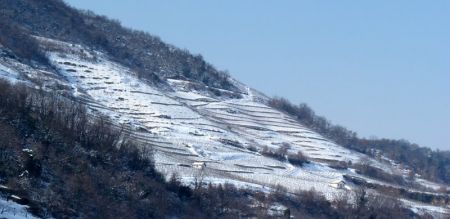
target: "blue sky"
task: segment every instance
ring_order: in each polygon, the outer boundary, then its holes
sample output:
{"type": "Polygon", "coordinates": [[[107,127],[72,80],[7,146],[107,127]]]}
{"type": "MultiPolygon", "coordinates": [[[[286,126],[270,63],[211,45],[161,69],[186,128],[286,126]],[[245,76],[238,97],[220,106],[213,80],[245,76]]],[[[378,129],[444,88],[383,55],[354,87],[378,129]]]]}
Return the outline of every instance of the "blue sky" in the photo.
{"type": "Polygon", "coordinates": [[[269,95],[286,97],[295,103],[306,102],[320,115],[357,132],[362,136],[371,137],[403,138],[424,146],[450,150],[450,1],[418,1],[414,0],[380,1],[298,1],[275,1],[237,0],[219,1],[197,0],[193,1],[179,0],[134,0],[122,1],[100,0],[66,0],[77,8],[87,9],[120,21],[123,25],[148,32],[171,44],[203,55],[205,59],[220,69],[229,70],[232,76],[269,95]]]}

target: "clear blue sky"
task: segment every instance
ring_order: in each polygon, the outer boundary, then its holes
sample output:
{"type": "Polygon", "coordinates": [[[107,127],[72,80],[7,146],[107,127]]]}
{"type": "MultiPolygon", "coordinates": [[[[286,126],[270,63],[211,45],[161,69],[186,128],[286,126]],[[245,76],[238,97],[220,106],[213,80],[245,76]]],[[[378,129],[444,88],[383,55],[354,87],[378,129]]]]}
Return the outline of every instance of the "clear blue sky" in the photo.
{"type": "Polygon", "coordinates": [[[333,122],[356,131],[362,136],[373,136],[405,139],[431,148],[450,149],[450,1],[445,0],[425,1],[406,0],[362,1],[324,1],[308,0],[275,1],[237,0],[218,1],[202,0],[189,1],[183,0],[132,0],[122,1],[100,0],[66,0],[73,6],[95,12],[119,20],[126,26],[145,31],[161,37],[164,41],[203,55],[205,59],[220,69],[230,71],[235,78],[271,96],[283,96],[295,103],[306,102],[319,114],[325,116],[333,122]]]}

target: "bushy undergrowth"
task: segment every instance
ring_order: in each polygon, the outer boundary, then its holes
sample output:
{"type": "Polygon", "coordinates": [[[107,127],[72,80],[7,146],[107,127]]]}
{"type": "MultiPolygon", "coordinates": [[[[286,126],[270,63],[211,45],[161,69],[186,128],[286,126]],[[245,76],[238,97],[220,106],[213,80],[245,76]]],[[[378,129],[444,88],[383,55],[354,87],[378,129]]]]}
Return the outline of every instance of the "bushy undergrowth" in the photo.
{"type": "Polygon", "coordinates": [[[302,151],[297,151],[297,153],[293,154],[294,153],[289,153],[289,149],[292,147],[288,143],[284,143],[276,150],[268,148],[266,145],[261,152],[262,155],[266,156],[282,161],[287,161],[294,165],[301,166],[302,166],[307,163],[309,163],[308,157],[301,152],[302,151]]]}
{"type": "Polygon", "coordinates": [[[48,64],[48,60],[44,53],[39,49],[39,45],[37,41],[32,37],[24,30],[20,28],[14,23],[6,19],[0,13],[0,45],[9,49],[14,54],[7,54],[12,58],[17,58],[24,62],[30,63],[34,61],[45,64],[48,64]]]}

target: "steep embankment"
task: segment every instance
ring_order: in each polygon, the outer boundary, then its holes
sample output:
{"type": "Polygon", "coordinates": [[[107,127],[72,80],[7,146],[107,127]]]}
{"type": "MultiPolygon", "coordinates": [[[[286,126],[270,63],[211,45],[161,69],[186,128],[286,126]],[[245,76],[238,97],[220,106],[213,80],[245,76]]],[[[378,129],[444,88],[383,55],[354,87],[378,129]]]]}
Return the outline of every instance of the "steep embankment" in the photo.
{"type": "MultiPolygon", "coordinates": [[[[250,89],[239,98],[231,98],[232,94],[226,96],[216,96],[203,89],[195,90],[194,82],[178,79],[170,79],[166,82],[172,90],[161,89],[140,79],[136,72],[110,59],[107,55],[84,46],[43,38],[37,38],[45,48],[53,69],[47,71],[23,64],[12,58],[2,57],[2,75],[12,81],[21,81],[45,91],[57,92],[87,106],[91,116],[105,118],[111,125],[122,128],[123,132],[137,142],[143,150],[153,150],[156,169],[166,176],[177,174],[183,183],[190,184],[200,181],[216,184],[227,182],[254,190],[266,190],[280,185],[291,191],[314,189],[324,194],[330,200],[359,187],[346,179],[351,176],[382,186],[393,186],[398,189],[404,186],[369,178],[345,167],[335,168],[335,164],[349,164],[356,165],[362,162],[381,169],[388,174],[402,174],[403,170],[386,163],[381,163],[364,155],[341,147],[305,127],[287,115],[266,105],[265,97],[250,89]],[[295,163],[291,158],[300,153],[308,162],[295,163]],[[196,168],[194,162],[201,162],[206,165],[202,168],[196,168]]],[[[406,202],[406,196],[404,202],[417,207],[413,202],[406,202]]],[[[223,94],[232,91],[222,90],[223,94]]],[[[241,88],[245,85],[235,84],[241,88]]]]}

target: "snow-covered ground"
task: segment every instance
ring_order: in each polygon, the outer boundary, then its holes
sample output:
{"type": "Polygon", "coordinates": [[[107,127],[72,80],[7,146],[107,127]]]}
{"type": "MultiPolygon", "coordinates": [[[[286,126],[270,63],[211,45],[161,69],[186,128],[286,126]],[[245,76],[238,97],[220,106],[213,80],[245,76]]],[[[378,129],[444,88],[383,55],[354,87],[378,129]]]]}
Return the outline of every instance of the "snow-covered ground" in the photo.
{"type": "Polygon", "coordinates": [[[40,38],[51,44],[58,45],[66,50],[55,51],[48,54],[52,62],[61,74],[51,76],[41,71],[33,74],[31,69],[16,65],[20,72],[29,72],[21,76],[9,66],[0,65],[0,77],[6,77],[15,80],[22,80],[39,77],[44,79],[43,89],[53,89],[59,92],[68,92],[88,105],[93,115],[106,115],[118,126],[126,127],[132,138],[141,143],[143,147],[153,149],[156,168],[169,177],[175,172],[185,184],[189,184],[201,174],[206,181],[213,183],[227,182],[242,187],[257,189],[264,189],[281,185],[292,191],[314,189],[324,194],[330,199],[346,191],[329,186],[332,182],[343,179],[343,175],[350,172],[329,168],[326,162],[349,161],[356,163],[363,159],[387,171],[401,171],[394,166],[374,160],[364,155],[344,148],[332,142],[302,125],[289,116],[264,104],[266,97],[238,82],[235,83],[242,91],[244,97],[237,99],[213,96],[205,92],[190,89],[189,81],[171,79],[167,81],[174,91],[164,91],[140,80],[133,71],[110,60],[104,54],[76,45],[40,38]],[[260,154],[264,146],[275,150],[286,144],[290,145],[289,153],[302,152],[313,161],[301,168],[260,154]],[[197,161],[205,162],[206,166],[202,171],[191,166],[197,161]],[[63,84],[59,87],[54,84],[63,84]]]}
{"type": "Polygon", "coordinates": [[[27,211],[28,206],[22,205],[16,203],[11,201],[7,201],[7,199],[1,196],[0,197],[0,218],[13,219],[38,219],[31,214],[27,211]]]}
{"type": "MultiPolygon", "coordinates": [[[[249,97],[222,100],[200,93],[182,91],[185,81],[170,81],[176,92],[164,92],[156,89],[140,80],[128,69],[99,56],[97,62],[82,60],[75,56],[52,53],[50,58],[72,85],[73,94],[85,100],[92,110],[109,116],[120,125],[124,124],[133,127],[132,137],[147,146],[155,149],[155,162],[158,169],[169,176],[176,171],[183,179],[192,177],[195,171],[190,165],[196,161],[207,162],[206,173],[231,180],[239,180],[262,185],[275,186],[279,184],[293,190],[314,188],[330,197],[337,191],[329,186],[332,181],[342,178],[342,172],[329,168],[325,171],[321,168],[300,168],[287,163],[263,156],[257,152],[249,150],[250,146],[260,151],[264,145],[277,150],[284,142],[291,145],[290,153],[302,152],[311,158],[339,161],[357,161],[362,155],[350,151],[327,140],[298,123],[284,114],[263,104],[251,101],[249,97]]],[[[324,166],[319,163],[313,162],[310,166],[324,166]]]]}
{"type": "Polygon", "coordinates": [[[412,211],[421,215],[428,214],[432,215],[434,218],[441,219],[446,219],[450,218],[450,213],[449,209],[444,207],[434,206],[417,202],[413,202],[408,200],[402,200],[403,203],[407,206],[409,206],[412,211]]]}

